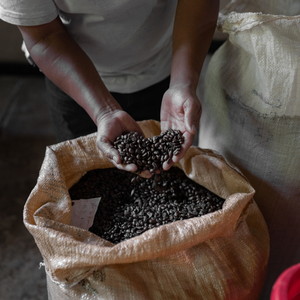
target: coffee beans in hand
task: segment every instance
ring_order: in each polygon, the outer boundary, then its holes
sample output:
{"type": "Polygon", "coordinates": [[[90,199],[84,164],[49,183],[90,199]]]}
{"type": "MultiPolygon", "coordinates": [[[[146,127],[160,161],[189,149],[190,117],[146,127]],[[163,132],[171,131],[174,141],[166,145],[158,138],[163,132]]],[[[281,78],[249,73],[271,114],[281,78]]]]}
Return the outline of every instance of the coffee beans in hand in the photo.
{"type": "Polygon", "coordinates": [[[92,170],[86,173],[69,191],[71,199],[88,199],[97,197],[101,197],[100,203],[96,213],[93,225],[89,230],[95,234],[111,242],[116,244],[130,238],[137,236],[150,229],[176,221],[197,217],[213,212],[222,208],[224,200],[197,183],[188,178],[182,170],[176,167],[171,167],[168,171],[164,171],[147,179],[132,173],[114,168],[92,170]]]}
{"type": "Polygon", "coordinates": [[[137,174],[148,169],[153,175],[156,170],[162,171],[162,166],[165,161],[170,162],[173,156],[175,156],[179,154],[181,150],[181,146],[184,142],[184,137],[181,131],[169,128],[169,129],[158,136],[146,139],[137,132],[130,132],[117,137],[114,143],[114,148],[118,150],[121,157],[121,162],[124,164],[134,164],[138,166],[137,174]]]}

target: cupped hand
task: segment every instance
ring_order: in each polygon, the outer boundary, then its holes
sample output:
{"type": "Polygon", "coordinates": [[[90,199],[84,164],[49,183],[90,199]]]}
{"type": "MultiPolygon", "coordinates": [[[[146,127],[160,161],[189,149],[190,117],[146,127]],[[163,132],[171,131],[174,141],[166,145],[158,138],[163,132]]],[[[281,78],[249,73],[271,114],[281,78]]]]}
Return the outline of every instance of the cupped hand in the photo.
{"type": "Polygon", "coordinates": [[[172,157],[172,160],[163,164],[163,169],[167,170],[175,163],[182,159],[186,152],[192,144],[199,125],[201,114],[201,104],[196,94],[196,91],[192,89],[188,86],[180,85],[175,86],[171,86],[165,93],[163,97],[161,109],[161,128],[162,132],[166,131],[168,128],[177,129],[181,131],[185,139],[180,154],[172,157]]]}
{"type": "MultiPolygon", "coordinates": [[[[127,133],[133,131],[138,132],[144,136],[144,135],[140,127],[137,123],[129,114],[124,111],[120,109],[116,109],[116,110],[105,113],[98,117],[97,122],[98,126],[97,135],[97,146],[105,155],[118,169],[127,171],[132,172],[136,172],[138,168],[135,164],[122,164],[120,155],[118,151],[112,146],[116,138],[124,133],[127,133]]],[[[148,178],[153,175],[148,171],[143,171],[140,176],[148,178]]]]}

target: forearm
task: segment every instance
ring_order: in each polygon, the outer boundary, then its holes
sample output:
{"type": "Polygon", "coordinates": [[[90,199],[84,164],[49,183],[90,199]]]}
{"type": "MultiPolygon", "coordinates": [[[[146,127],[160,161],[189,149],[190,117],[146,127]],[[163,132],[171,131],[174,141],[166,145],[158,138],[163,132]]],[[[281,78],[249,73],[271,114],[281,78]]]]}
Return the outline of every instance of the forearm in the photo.
{"type": "Polygon", "coordinates": [[[173,54],[171,76],[171,86],[176,84],[187,85],[193,89],[196,89],[204,60],[206,56],[215,30],[219,9],[219,0],[178,0],[178,4],[175,18],[173,36],[173,54]]]}
{"type": "Polygon", "coordinates": [[[97,119],[101,114],[109,112],[116,109],[121,109],[117,102],[113,98],[103,83],[98,73],[90,59],[85,53],[71,37],[63,27],[59,20],[55,20],[51,24],[43,25],[39,28],[34,29],[29,27],[19,27],[29,52],[32,58],[36,64],[47,77],[85,109],[92,119],[97,125],[97,119]],[[44,26],[49,26],[46,28],[41,28],[44,26]],[[44,31],[44,34],[39,33],[44,31]]]}

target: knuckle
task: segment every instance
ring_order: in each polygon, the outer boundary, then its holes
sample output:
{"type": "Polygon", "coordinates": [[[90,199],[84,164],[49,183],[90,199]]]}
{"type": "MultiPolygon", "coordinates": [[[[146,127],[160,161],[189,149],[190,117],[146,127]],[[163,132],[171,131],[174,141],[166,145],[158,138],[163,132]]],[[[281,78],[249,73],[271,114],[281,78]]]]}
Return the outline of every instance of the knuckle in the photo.
{"type": "Polygon", "coordinates": [[[105,156],[111,160],[113,159],[113,154],[112,156],[111,150],[114,148],[111,145],[110,141],[104,136],[99,136],[97,139],[97,147],[103,152],[105,156]]]}

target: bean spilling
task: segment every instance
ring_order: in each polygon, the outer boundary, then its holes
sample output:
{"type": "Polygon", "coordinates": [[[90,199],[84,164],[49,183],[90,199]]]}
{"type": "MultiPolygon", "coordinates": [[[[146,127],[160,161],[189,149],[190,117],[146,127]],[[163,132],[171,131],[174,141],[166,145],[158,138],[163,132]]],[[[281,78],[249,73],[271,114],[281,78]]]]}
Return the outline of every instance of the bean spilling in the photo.
{"type": "Polygon", "coordinates": [[[93,225],[89,230],[99,236],[111,242],[116,244],[127,239],[137,236],[150,229],[176,221],[202,216],[208,213],[221,209],[224,202],[224,200],[190,179],[185,174],[182,170],[176,167],[171,167],[168,171],[164,171],[147,179],[131,173],[114,168],[93,170],[86,173],[69,191],[72,200],[81,199],[87,199],[101,197],[100,203],[96,213],[93,225]]]}
{"type": "Polygon", "coordinates": [[[139,173],[144,170],[149,170],[152,174],[157,170],[162,170],[163,163],[167,161],[170,162],[173,156],[175,156],[179,154],[181,150],[181,146],[184,142],[184,137],[180,130],[174,130],[170,128],[158,136],[146,139],[137,132],[130,132],[117,137],[114,143],[114,148],[118,150],[120,154],[122,164],[136,164],[138,168],[137,173],[139,173]]]}

